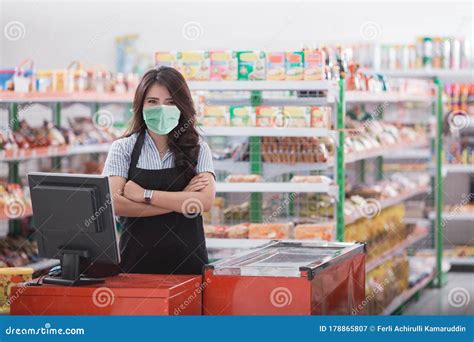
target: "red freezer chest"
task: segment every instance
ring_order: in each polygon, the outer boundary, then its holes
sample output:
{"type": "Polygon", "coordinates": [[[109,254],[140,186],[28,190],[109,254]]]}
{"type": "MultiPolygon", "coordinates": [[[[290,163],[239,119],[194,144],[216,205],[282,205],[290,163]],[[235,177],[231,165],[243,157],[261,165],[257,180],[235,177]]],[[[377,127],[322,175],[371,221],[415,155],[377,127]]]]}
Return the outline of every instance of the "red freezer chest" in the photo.
{"type": "Polygon", "coordinates": [[[206,266],[204,276],[203,314],[208,315],[349,315],[363,302],[365,294],[365,245],[357,243],[338,243],[287,241],[273,241],[261,247],[206,266]]]}
{"type": "Polygon", "coordinates": [[[100,284],[79,286],[62,286],[45,284],[41,286],[27,286],[19,284],[11,290],[11,314],[16,315],[201,315],[202,300],[201,287],[202,277],[194,275],[165,275],[143,274],[120,274],[113,277],[106,278],[105,282],[100,284]]]}

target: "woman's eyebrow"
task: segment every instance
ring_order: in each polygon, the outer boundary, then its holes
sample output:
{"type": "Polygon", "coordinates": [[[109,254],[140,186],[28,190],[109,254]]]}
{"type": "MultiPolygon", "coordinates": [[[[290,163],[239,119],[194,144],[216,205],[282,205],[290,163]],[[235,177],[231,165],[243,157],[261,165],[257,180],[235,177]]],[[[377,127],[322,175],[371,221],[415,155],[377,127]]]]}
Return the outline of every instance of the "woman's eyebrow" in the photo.
{"type": "Polygon", "coordinates": [[[156,97],[149,96],[145,99],[150,100],[150,99],[160,101],[160,99],[156,97]]]}

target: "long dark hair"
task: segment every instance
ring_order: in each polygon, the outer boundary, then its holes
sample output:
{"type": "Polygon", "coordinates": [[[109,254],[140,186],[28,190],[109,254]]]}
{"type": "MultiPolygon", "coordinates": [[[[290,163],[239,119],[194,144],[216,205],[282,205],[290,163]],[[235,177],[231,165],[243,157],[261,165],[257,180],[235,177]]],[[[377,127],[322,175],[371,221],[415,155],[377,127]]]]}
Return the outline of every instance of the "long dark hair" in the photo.
{"type": "Polygon", "coordinates": [[[128,136],[140,132],[146,128],[142,113],[146,95],[149,89],[153,84],[157,83],[167,88],[175,105],[177,106],[181,113],[178,125],[167,136],[168,147],[174,155],[175,166],[181,168],[184,176],[188,181],[194,176],[200,148],[199,142],[200,136],[195,127],[196,119],[196,112],[189,87],[181,73],[174,68],[161,66],[147,71],[143,76],[136,90],[133,103],[133,116],[124,136],[128,136]]]}

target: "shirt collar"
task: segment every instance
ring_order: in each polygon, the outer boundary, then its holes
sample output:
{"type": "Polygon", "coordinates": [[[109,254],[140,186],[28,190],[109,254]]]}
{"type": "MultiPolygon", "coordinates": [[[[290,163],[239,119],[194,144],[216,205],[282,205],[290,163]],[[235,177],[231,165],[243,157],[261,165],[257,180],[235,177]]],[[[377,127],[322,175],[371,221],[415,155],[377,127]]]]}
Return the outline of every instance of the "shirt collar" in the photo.
{"type": "Polygon", "coordinates": [[[163,158],[163,160],[161,160],[161,157],[157,147],[153,139],[149,133],[148,134],[148,130],[145,130],[145,138],[147,142],[148,143],[150,144],[156,153],[161,162],[163,162],[169,158],[170,156],[171,158],[172,153],[169,148],[167,150],[163,158]]]}

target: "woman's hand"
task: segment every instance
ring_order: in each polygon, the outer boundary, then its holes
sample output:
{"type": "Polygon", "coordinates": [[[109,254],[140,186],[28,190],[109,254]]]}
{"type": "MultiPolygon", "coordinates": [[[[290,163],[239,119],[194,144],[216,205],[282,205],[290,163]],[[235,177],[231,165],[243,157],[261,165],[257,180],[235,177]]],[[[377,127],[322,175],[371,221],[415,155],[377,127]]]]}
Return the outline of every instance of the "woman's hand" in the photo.
{"type": "Polygon", "coordinates": [[[197,192],[205,188],[209,183],[209,179],[205,177],[204,173],[200,173],[193,177],[189,183],[183,190],[184,191],[193,192],[197,192]]]}
{"type": "Polygon", "coordinates": [[[137,202],[143,202],[144,200],[144,188],[134,182],[130,180],[126,182],[126,183],[123,190],[123,196],[128,199],[137,202]]]}

